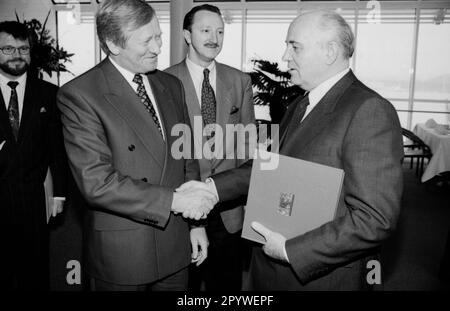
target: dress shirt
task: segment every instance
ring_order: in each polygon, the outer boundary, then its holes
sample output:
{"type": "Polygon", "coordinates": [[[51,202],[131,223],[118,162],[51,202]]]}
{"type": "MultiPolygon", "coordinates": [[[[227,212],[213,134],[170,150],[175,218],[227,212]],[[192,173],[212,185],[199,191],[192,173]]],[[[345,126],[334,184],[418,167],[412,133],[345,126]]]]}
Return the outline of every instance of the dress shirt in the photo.
{"type": "MultiPolygon", "coordinates": [[[[146,75],[145,74],[141,74],[144,86],[147,93],[150,99],[155,110],[156,114],[161,126],[162,131],[161,131],[164,141],[165,137],[163,124],[160,113],[159,112],[158,106],[154,96],[148,79],[146,75]]],[[[111,62],[125,79],[136,93],[137,93],[138,84],[134,82],[133,81],[135,74],[117,64],[110,56],[109,59],[111,62]]]]}
{"type": "Polygon", "coordinates": [[[21,121],[23,108],[24,98],[26,84],[27,72],[22,75],[12,80],[8,78],[1,74],[0,75],[0,85],[3,98],[5,105],[7,111],[8,109],[9,103],[11,95],[11,88],[6,84],[11,81],[15,81],[19,83],[16,88],[17,96],[18,96],[19,116],[19,122],[21,121]]]}
{"type": "MultiPolygon", "coordinates": [[[[199,104],[201,107],[201,95],[202,85],[204,77],[204,73],[203,72],[205,68],[201,66],[196,64],[190,60],[188,55],[186,59],[186,64],[194,85],[199,104]]],[[[214,60],[207,68],[210,70],[209,77],[210,84],[214,91],[214,93],[217,97],[216,86],[216,66],[214,60]]]]}
{"type": "Polygon", "coordinates": [[[305,118],[327,93],[343,76],[349,72],[350,68],[347,68],[342,71],[331,77],[325,81],[320,84],[309,92],[308,96],[309,98],[309,104],[303,117],[302,120],[305,118]]]}

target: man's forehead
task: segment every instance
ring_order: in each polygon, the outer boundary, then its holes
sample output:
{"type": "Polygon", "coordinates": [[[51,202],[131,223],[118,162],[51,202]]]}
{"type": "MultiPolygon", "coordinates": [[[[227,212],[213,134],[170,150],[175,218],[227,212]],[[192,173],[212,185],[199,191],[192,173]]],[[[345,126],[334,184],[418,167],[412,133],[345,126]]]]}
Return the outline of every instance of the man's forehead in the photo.
{"type": "Polygon", "coordinates": [[[215,22],[217,22],[222,28],[224,24],[221,16],[214,12],[209,11],[205,10],[201,10],[201,11],[196,12],[193,18],[192,24],[194,25],[198,24],[199,25],[209,25],[215,22]]]}
{"type": "Polygon", "coordinates": [[[8,44],[9,45],[15,45],[20,46],[25,45],[29,45],[28,39],[22,40],[24,39],[16,38],[15,38],[10,34],[4,32],[0,32],[0,41],[2,45],[8,44]]]}
{"type": "Polygon", "coordinates": [[[137,27],[139,28],[129,29],[126,33],[127,35],[132,36],[144,37],[149,36],[158,35],[162,32],[161,31],[158,20],[155,18],[148,23],[144,25],[137,27]]]}

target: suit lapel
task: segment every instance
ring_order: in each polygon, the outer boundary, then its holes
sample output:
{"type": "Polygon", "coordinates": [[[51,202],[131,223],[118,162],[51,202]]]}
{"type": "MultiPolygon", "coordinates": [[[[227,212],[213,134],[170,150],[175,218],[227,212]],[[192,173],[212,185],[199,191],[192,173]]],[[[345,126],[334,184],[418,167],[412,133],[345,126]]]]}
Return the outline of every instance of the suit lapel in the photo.
{"type": "Polygon", "coordinates": [[[292,127],[292,123],[296,121],[292,120],[295,119],[294,117],[298,109],[297,109],[299,104],[304,97],[304,95],[300,95],[289,105],[280,123],[279,134],[280,132],[280,141],[279,145],[281,149],[281,147],[287,135],[288,131],[288,129],[292,127]]]}
{"type": "Polygon", "coordinates": [[[225,124],[227,123],[229,118],[232,105],[231,99],[232,87],[232,82],[229,81],[229,77],[223,65],[217,62],[216,63],[216,123],[225,128],[225,124]]]}
{"type": "Polygon", "coordinates": [[[20,124],[18,139],[18,143],[21,145],[29,131],[32,127],[32,123],[36,120],[36,115],[37,109],[40,105],[37,101],[41,98],[40,94],[40,90],[38,89],[34,80],[29,73],[27,77],[26,85],[23,104],[21,121],[20,124]]]}
{"type": "Polygon", "coordinates": [[[8,141],[15,142],[15,140],[13,137],[11,126],[10,126],[8,114],[1,90],[0,91],[0,129],[4,134],[4,136],[8,141]]]}
{"type": "MultiPolygon", "coordinates": [[[[161,137],[159,131],[142,103],[133,89],[125,79],[111,63],[107,58],[101,67],[104,72],[107,81],[108,81],[110,93],[103,94],[106,99],[127,122],[130,127],[132,128],[155,161],[162,167],[164,166],[161,153],[162,150],[166,150],[165,144],[161,137]]],[[[156,100],[158,100],[157,96],[155,95],[156,100]]]]}
{"type": "Polygon", "coordinates": [[[185,92],[185,99],[189,114],[190,118],[191,125],[194,126],[194,116],[201,116],[200,99],[198,99],[192,79],[186,64],[185,60],[180,63],[179,72],[179,77],[183,84],[185,92]]]}
{"type": "Polygon", "coordinates": [[[356,79],[351,70],[331,88],[301,123],[293,117],[289,126],[291,129],[285,139],[286,139],[285,143],[280,153],[285,154],[289,153],[290,149],[294,148],[297,150],[302,150],[319,134],[320,134],[329,123],[330,119],[335,116],[334,111],[339,100],[348,88],[356,79]],[[296,124],[291,123],[296,121],[296,124]]]}

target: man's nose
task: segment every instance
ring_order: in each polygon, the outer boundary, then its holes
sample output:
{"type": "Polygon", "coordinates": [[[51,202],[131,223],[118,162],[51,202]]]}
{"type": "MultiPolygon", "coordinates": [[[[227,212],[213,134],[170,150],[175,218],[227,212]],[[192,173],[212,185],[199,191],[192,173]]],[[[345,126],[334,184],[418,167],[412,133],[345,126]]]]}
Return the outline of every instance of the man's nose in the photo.
{"type": "Polygon", "coordinates": [[[284,53],[282,57],[282,60],[287,62],[288,61],[290,60],[290,53],[288,48],[286,48],[284,53]]]}
{"type": "Polygon", "coordinates": [[[211,31],[210,40],[211,42],[216,43],[217,43],[217,33],[213,31],[211,31]]]}
{"type": "Polygon", "coordinates": [[[157,54],[157,55],[161,53],[161,49],[162,43],[157,40],[152,40],[150,43],[150,44],[149,48],[152,53],[157,54]]]}
{"type": "Polygon", "coordinates": [[[14,56],[19,56],[20,58],[21,55],[19,51],[19,48],[15,48],[12,54],[14,56]]]}

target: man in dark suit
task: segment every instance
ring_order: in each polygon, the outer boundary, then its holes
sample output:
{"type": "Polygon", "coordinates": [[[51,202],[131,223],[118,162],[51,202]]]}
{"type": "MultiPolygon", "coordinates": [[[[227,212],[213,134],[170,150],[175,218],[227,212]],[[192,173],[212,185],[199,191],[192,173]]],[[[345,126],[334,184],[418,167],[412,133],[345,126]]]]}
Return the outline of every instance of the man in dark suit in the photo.
{"type": "Polygon", "coordinates": [[[30,65],[30,46],[25,25],[14,21],[0,23],[0,203],[2,214],[0,227],[2,228],[1,241],[2,248],[1,265],[4,269],[0,276],[2,287],[18,290],[48,290],[48,234],[44,182],[49,166],[53,177],[54,195],[60,197],[53,201],[55,210],[61,211],[64,200],[66,179],[65,170],[65,156],[61,132],[60,119],[56,106],[56,97],[57,87],[38,78],[27,72],[30,65]]]}
{"type": "MultiPolygon", "coordinates": [[[[257,290],[356,290],[369,288],[366,277],[369,270],[366,265],[369,260],[376,258],[381,244],[395,229],[400,209],[400,201],[403,188],[401,162],[403,154],[401,129],[396,111],[388,101],[359,81],[349,68],[349,59],[353,53],[354,38],[350,27],[341,16],[334,12],[316,11],[300,15],[290,25],[286,40],[287,45],[283,60],[287,61],[292,82],[309,92],[305,97],[297,99],[290,105],[280,126],[280,154],[343,169],[345,173],[342,191],[334,220],[306,233],[288,240],[280,234],[269,230],[262,224],[254,223],[253,228],[265,237],[267,244],[253,252],[250,275],[253,288],[257,290]]],[[[224,202],[248,191],[251,165],[245,164],[239,168],[213,176],[220,200],[224,202]]],[[[181,187],[185,190],[203,184],[191,183],[181,187]]]]}
{"type": "MultiPolygon", "coordinates": [[[[156,70],[161,44],[161,32],[155,12],[151,6],[140,0],[107,0],[102,2],[96,17],[97,32],[103,49],[109,55],[106,59],[86,73],[63,86],[58,94],[58,104],[62,112],[63,132],[70,165],[76,182],[89,207],[86,211],[86,262],[92,290],[185,290],[187,285],[187,267],[191,261],[191,251],[189,227],[184,217],[196,219],[205,218],[216,198],[206,191],[199,193],[179,192],[174,194],[174,189],[184,181],[199,178],[198,164],[195,160],[180,158],[171,153],[171,146],[176,138],[171,135],[171,129],[177,124],[189,124],[181,82],[172,76],[156,70]]],[[[192,246],[195,250],[204,243],[206,236],[203,228],[194,228],[195,234],[191,235],[192,246]]]]}
{"type": "MultiPolygon", "coordinates": [[[[230,135],[226,136],[226,126],[239,124],[245,126],[255,123],[251,80],[248,75],[236,69],[215,61],[222,48],[224,36],[224,24],[220,11],[216,6],[205,4],[193,8],[186,14],[183,25],[184,35],[189,48],[186,59],[164,71],[179,78],[183,83],[191,124],[200,123],[200,128],[212,123],[221,128],[224,134],[221,145],[214,146],[219,153],[209,158],[205,153],[199,160],[201,180],[205,181],[210,175],[237,167],[248,160],[249,140],[230,139],[230,135]],[[239,154],[239,148],[246,152],[239,154]]],[[[208,217],[206,229],[209,241],[209,249],[208,258],[205,263],[203,273],[207,290],[240,290],[242,277],[242,254],[240,238],[243,220],[243,203],[236,200],[217,205],[208,217]]],[[[209,136],[194,135],[195,146],[201,154],[209,136]]]]}

